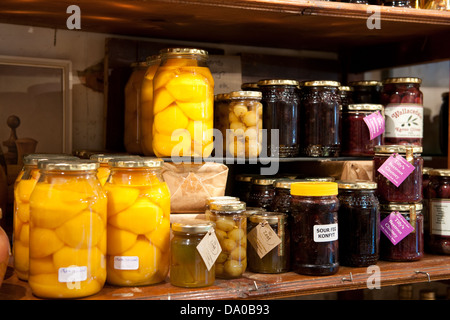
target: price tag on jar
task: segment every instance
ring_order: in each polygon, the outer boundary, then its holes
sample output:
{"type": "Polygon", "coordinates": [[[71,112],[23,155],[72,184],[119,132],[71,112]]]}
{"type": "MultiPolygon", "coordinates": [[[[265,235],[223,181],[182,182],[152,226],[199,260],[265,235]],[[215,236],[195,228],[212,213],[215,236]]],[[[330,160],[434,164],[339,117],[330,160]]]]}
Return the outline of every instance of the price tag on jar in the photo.
{"type": "Polygon", "coordinates": [[[400,154],[394,153],[379,167],[377,171],[379,172],[390,181],[398,188],[404,180],[414,171],[415,167],[412,165],[404,158],[400,154]]]}
{"type": "Polygon", "coordinates": [[[249,232],[247,236],[248,240],[255,250],[260,258],[262,258],[270,251],[281,243],[281,240],[272,228],[267,222],[263,222],[265,223],[260,223],[249,232]]]}
{"type": "Polygon", "coordinates": [[[370,140],[372,140],[385,132],[385,120],[381,113],[378,111],[375,112],[367,116],[363,119],[367,126],[369,130],[370,136],[370,140]]]}
{"type": "Polygon", "coordinates": [[[203,260],[208,270],[209,271],[222,251],[221,247],[214,230],[208,231],[203,238],[199,243],[196,248],[203,260]]]}
{"type": "Polygon", "coordinates": [[[386,217],[381,223],[380,227],[382,232],[386,235],[391,242],[395,245],[399,242],[410,233],[415,230],[408,221],[399,212],[395,211],[396,212],[391,212],[391,214],[386,217]]]}

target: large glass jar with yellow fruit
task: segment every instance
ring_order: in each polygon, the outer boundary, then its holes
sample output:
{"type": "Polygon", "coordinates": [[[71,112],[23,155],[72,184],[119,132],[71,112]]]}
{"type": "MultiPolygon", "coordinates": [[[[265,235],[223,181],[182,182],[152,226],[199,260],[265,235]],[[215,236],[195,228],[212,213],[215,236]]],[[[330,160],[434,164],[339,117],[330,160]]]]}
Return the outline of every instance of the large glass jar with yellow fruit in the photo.
{"type": "Polygon", "coordinates": [[[14,206],[13,223],[14,227],[13,238],[13,252],[15,272],[20,280],[28,280],[29,262],[29,232],[30,210],[29,202],[31,194],[40,176],[40,173],[37,165],[39,161],[51,159],[77,159],[77,157],[61,154],[28,154],[23,159],[23,166],[14,184],[14,206]]]}
{"type": "Polygon", "coordinates": [[[111,169],[110,171],[109,161],[119,158],[131,158],[140,157],[136,155],[118,154],[104,154],[100,153],[98,154],[94,154],[89,157],[89,159],[93,160],[99,163],[99,167],[97,171],[97,176],[102,186],[105,184],[109,176],[111,169]]]}
{"type": "Polygon", "coordinates": [[[133,69],[131,74],[125,86],[124,93],[125,97],[124,120],[124,146],[126,151],[131,154],[142,154],[140,139],[140,112],[141,90],[142,83],[147,69],[147,62],[137,62],[130,65],[133,69]]]}
{"type": "Polygon", "coordinates": [[[41,175],[30,197],[29,268],[29,276],[28,281],[32,291],[36,296],[47,298],[76,298],[88,296],[100,292],[106,280],[106,236],[107,198],[96,176],[98,165],[94,160],[57,160],[40,161],[38,165],[41,175]]]}
{"type": "Polygon", "coordinates": [[[146,156],[153,156],[154,154],[152,143],[153,143],[153,121],[154,117],[153,112],[153,83],[154,77],[161,60],[159,55],[153,55],[147,58],[147,69],[144,76],[141,87],[140,116],[140,140],[142,153],[146,156]]]}
{"type": "Polygon", "coordinates": [[[168,48],[161,51],[161,64],[154,77],[154,100],[153,149],[157,157],[174,157],[183,156],[208,157],[213,149],[213,137],[214,81],[210,71],[206,64],[208,54],[205,50],[185,48],[168,48]]]}
{"type": "Polygon", "coordinates": [[[111,173],[104,187],[108,200],[107,255],[107,282],[114,285],[125,286],[132,286],[147,285],[162,282],[168,274],[170,259],[169,251],[170,241],[170,193],[167,185],[162,178],[161,171],[163,163],[161,159],[146,157],[136,159],[115,159],[110,161],[111,173]]]}

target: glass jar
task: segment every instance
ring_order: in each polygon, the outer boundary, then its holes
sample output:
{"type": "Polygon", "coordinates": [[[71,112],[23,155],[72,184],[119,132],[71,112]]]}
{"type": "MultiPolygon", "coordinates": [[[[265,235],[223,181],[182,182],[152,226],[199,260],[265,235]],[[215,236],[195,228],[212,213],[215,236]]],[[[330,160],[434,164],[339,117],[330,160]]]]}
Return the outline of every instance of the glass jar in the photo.
{"type": "Polygon", "coordinates": [[[172,224],[173,237],[171,241],[170,283],[175,286],[192,288],[209,286],[213,284],[215,280],[215,268],[213,265],[209,271],[197,248],[198,244],[202,241],[205,235],[210,231],[214,229],[214,223],[207,221],[198,221],[181,222],[172,224]]]}
{"type": "Polygon", "coordinates": [[[380,203],[380,221],[382,221],[393,212],[399,212],[406,220],[410,224],[414,227],[414,231],[410,233],[394,246],[387,236],[383,235],[380,238],[380,259],[390,261],[415,261],[420,260],[423,256],[424,248],[422,203],[388,203],[386,204],[380,203]]]}
{"type": "Polygon", "coordinates": [[[169,239],[170,233],[170,193],[167,185],[164,181],[161,172],[163,161],[157,158],[143,157],[132,159],[114,159],[110,161],[111,173],[104,187],[108,200],[108,222],[107,229],[108,235],[107,258],[107,282],[113,285],[128,286],[147,285],[162,282],[168,274],[170,257],[169,250],[170,243],[169,239]]]}
{"type": "Polygon", "coordinates": [[[262,102],[264,110],[264,118],[263,123],[264,129],[267,129],[267,155],[270,156],[272,155],[282,157],[294,157],[299,155],[300,140],[299,131],[300,127],[299,108],[299,95],[298,88],[299,82],[295,80],[272,79],[258,81],[258,85],[262,93],[262,102]],[[272,142],[271,135],[271,129],[278,130],[279,141],[276,147],[276,141],[272,142]],[[272,149],[271,143],[274,143],[274,149],[272,149]]]}
{"type": "Polygon", "coordinates": [[[228,134],[222,138],[226,139],[227,147],[227,156],[244,158],[242,157],[253,158],[258,157],[261,151],[262,135],[262,126],[263,108],[261,102],[262,93],[258,91],[234,91],[229,94],[230,100],[228,112],[229,126],[228,134]]]}
{"type": "Polygon", "coordinates": [[[342,126],[343,128],[341,144],[342,155],[347,156],[374,156],[374,146],[382,145],[382,135],[380,135],[371,140],[370,137],[370,132],[368,127],[364,120],[365,117],[373,113],[379,111],[383,116],[383,106],[378,104],[352,104],[343,109],[342,126]]]}
{"type": "Polygon", "coordinates": [[[215,197],[211,197],[207,198],[205,206],[205,215],[206,219],[209,219],[210,211],[210,207],[211,203],[216,202],[221,202],[226,201],[224,202],[231,201],[239,201],[239,199],[238,197],[226,196],[217,196],[215,197]]]}
{"type": "Polygon", "coordinates": [[[349,86],[340,86],[339,89],[341,101],[341,104],[339,110],[339,138],[341,142],[342,140],[342,126],[343,128],[342,122],[343,110],[347,108],[349,104],[353,104],[353,98],[352,94],[353,92],[353,88],[349,86]]]}
{"type": "Polygon", "coordinates": [[[96,175],[96,170],[99,165],[95,161],[78,159],[58,161],[47,160],[38,162],[40,176],[30,197],[29,266],[29,273],[28,282],[33,293],[37,296],[44,298],[76,298],[88,296],[99,292],[103,287],[106,277],[106,267],[105,258],[107,241],[106,237],[107,199],[96,175]]]}
{"type": "Polygon", "coordinates": [[[128,158],[139,157],[134,155],[120,154],[94,154],[90,156],[90,159],[95,161],[99,163],[99,167],[97,171],[97,176],[102,186],[104,186],[109,176],[110,172],[110,168],[108,162],[113,159],[120,158],[128,158]]]}
{"type": "Polygon", "coordinates": [[[213,149],[213,130],[214,120],[213,116],[214,102],[214,82],[211,72],[206,65],[208,54],[205,50],[186,48],[168,48],[160,51],[161,57],[161,63],[154,77],[153,84],[154,95],[153,148],[156,156],[160,157],[183,156],[208,157],[213,149]]]}
{"type": "Polygon", "coordinates": [[[141,93],[141,87],[147,68],[147,62],[140,62],[138,63],[133,63],[131,66],[133,69],[131,74],[125,86],[124,95],[125,93],[124,120],[124,146],[126,151],[131,154],[142,154],[140,130],[140,115],[141,93]]]}
{"type": "Polygon", "coordinates": [[[380,202],[418,202],[423,200],[422,181],[423,158],[421,157],[422,147],[401,145],[383,145],[374,147],[375,152],[374,161],[374,172],[373,170],[374,181],[378,183],[377,195],[380,202]],[[414,171],[397,187],[388,179],[379,172],[378,171],[379,167],[394,153],[399,154],[415,167],[414,171]]]}
{"type": "Polygon", "coordinates": [[[338,197],[340,204],[338,213],[339,229],[339,259],[340,265],[355,267],[365,267],[376,264],[379,258],[380,224],[380,209],[379,202],[376,196],[377,183],[370,181],[360,181],[352,182],[340,181],[338,183],[339,193],[338,197]]]}
{"type": "Polygon", "coordinates": [[[280,243],[268,252],[261,258],[252,244],[248,240],[248,270],[257,273],[281,273],[289,271],[290,245],[290,236],[288,228],[288,222],[287,215],[283,213],[267,212],[260,213],[255,213],[248,217],[247,235],[260,224],[263,225],[268,224],[281,241],[280,243]]]}
{"type": "Polygon", "coordinates": [[[300,95],[301,107],[300,118],[303,124],[300,131],[301,143],[301,153],[306,156],[317,157],[331,157],[338,156],[340,152],[339,127],[339,116],[341,101],[339,93],[339,89],[340,83],[335,81],[302,81],[300,95]]]}
{"type": "Polygon", "coordinates": [[[429,232],[428,247],[432,253],[441,254],[450,254],[450,229],[449,225],[450,217],[450,169],[434,169],[429,172],[430,178],[430,182],[427,189],[428,190],[429,228],[429,232]]]}
{"type": "Polygon", "coordinates": [[[13,190],[14,196],[13,230],[12,249],[14,260],[14,270],[20,280],[28,280],[29,264],[29,244],[30,210],[29,202],[31,194],[40,176],[40,172],[38,168],[38,162],[43,160],[56,159],[64,160],[71,159],[78,159],[77,157],[63,154],[30,154],[23,157],[23,166],[15,181],[13,190]]]}
{"type": "Polygon", "coordinates": [[[353,81],[349,83],[349,86],[353,88],[353,104],[381,104],[381,95],[382,85],[383,85],[381,81],[369,80],[362,80],[360,81],[353,81]]]}
{"type": "MultiPolygon", "coordinates": [[[[214,100],[214,128],[220,131],[222,135],[222,142],[223,144],[222,155],[226,155],[227,145],[227,141],[226,139],[227,135],[227,131],[230,127],[229,116],[229,112],[230,94],[216,94],[214,100]]],[[[215,148],[216,154],[218,148],[215,148]]]]}
{"type": "Polygon", "coordinates": [[[385,80],[382,92],[381,101],[385,108],[385,127],[384,138],[386,144],[403,145],[414,145],[421,146],[423,135],[423,94],[420,90],[421,78],[390,78],[385,80]]]}
{"type": "Polygon", "coordinates": [[[275,189],[273,185],[275,179],[268,178],[264,177],[253,178],[252,181],[251,190],[249,196],[248,203],[247,201],[248,206],[255,207],[260,207],[265,209],[270,210],[273,199],[275,193],[275,189]]]}
{"type": "Polygon", "coordinates": [[[439,117],[439,136],[440,146],[441,152],[445,155],[449,154],[448,153],[448,138],[449,128],[448,130],[449,124],[449,92],[446,92],[442,94],[442,100],[443,100],[440,108],[439,117]]]}
{"type": "Polygon", "coordinates": [[[247,266],[247,215],[245,214],[246,204],[243,202],[235,203],[237,202],[213,202],[210,207],[211,213],[209,219],[215,223],[215,232],[221,246],[222,251],[217,259],[215,263],[215,273],[217,278],[227,279],[238,278],[242,276],[247,266]]]}
{"type": "Polygon", "coordinates": [[[290,215],[291,211],[291,198],[292,200],[291,191],[291,185],[296,182],[307,181],[302,179],[291,179],[281,180],[282,179],[274,181],[273,185],[275,189],[273,199],[271,205],[269,209],[274,212],[278,212],[285,213],[290,215]]]}
{"type": "Polygon", "coordinates": [[[253,174],[237,174],[235,177],[233,192],[234,196],[238,197],[243,201],[247,203],[249,200],[252,184],[252,179],[257,177],[259,175],[253,174]]]}
{"type": "Polygon", "coordinates": [[[338,241],[338,217],[339,201],[337,197],[338,193],[338,185],[334,182],[298,182],[291,185],[292,207],[291,243],[291,264],[293,271],[300,274],[313,275],[319,276],[335,274],[339,268],[338,252],[339,248],[338,241]]]}
{"type": "Polygon", "coordinates": [[[141,150],[145,156],[153,156],[154,154],[152,143],[153,141],[153,121],[154,117],[153,112],[153,99],[154,95],[153,88],[153,82],[156,71],[160,64],[161,60],[159,55],[154,55],[147,58],[147,64],[148,66],[143,79],[141,87],[140,108],[139,123],[141,150]]]}

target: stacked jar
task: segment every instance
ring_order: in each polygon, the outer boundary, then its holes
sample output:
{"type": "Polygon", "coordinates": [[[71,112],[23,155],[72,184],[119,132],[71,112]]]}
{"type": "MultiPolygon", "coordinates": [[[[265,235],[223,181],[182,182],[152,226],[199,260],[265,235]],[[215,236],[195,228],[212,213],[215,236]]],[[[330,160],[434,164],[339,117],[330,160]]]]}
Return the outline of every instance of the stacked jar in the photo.
{"type": "Polygon", "coordinates": [[[258,207],[263,208],[267,210],[270,210],[275,192],[275,188],[274,185],[275,179],[266,177],[258,177],[252,179],[252,183],[248,201],[247,204],[251,207],[258,207]]]}
{"type": "MultiPolygon", "coordinates": [[[[375,147],[374,166],[374,178],[377,185],[377,194],[381,207],[381,221],[389,217],[391,213],[397,214],[401,214],[411,226],[413,231],[396,244],[388,238],[388,234],[381,235],[380,242],[380,259],[395,261],[413,261],[423,258],[424,238],[422,206],[423,196],[423,177],[422,173],[423,169],[422,147],[417,146],[399,145],[384,145],[375,147]],[[400,156],[415,168],[397,187],[393,182],[381,173],[378,169],[388,160],[394,159],[400,156]]],[[[404,174],[400,169],[392,169],[392,174],[399,176],[404,174]]],[[[393,160],[396,162],[400,160],[393,160]]]]}

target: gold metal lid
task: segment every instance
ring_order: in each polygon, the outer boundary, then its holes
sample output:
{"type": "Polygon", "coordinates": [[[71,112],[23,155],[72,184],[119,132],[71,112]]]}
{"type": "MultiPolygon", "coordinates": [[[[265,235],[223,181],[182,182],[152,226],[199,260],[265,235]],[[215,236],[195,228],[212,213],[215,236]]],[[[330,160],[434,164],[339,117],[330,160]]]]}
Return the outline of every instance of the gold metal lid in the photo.
{"type": "Polygon", "coordinates": [[[110,160],[115,159],[124,159],[131,158],[131,159],[135,158],[139,158],[139,156],[135,155],[131,155],[127,154],[123,153],[125,154],[94,154],[89,157],[90,160],[94,160],[100,163],[105,163],[107,164],[110,160]]]}
{"type": "Polygon", "coordinates": [[[387,153],[398,153],[405,154],[408,152],[418,153],[418,154],[422,153],[423,149],[421,146],[403,145],[382,145],[378,146],[374,146],[374,152],[382,154],[387,153]]]}
{"type": "Polygon", "coordinates": [[[206,203],[208,205],[213,202],[220,201],[230,201],[232,200],[239,201],[239,199],[238,197],[226,196],[217,196],[215,197],[211,197],[207,198],[206,203]]]}
{"type": "Polygon", "coordinates": [[[280,180],[276,180],[273,184],[275,188],[284,189],[289,189],[291,188],[291,184],[297,182],[304,182],[308,180],[302,179],[281,179],[280,180]]]}
{"type": "Polygon", "coordinates": [[[428,175],[431,170],[433,170],[433,168],[427,167],[423,167],[422,170],[422,174],[424,175],[428,175]]]}
{"type": "Polygon", "coordinates": [[[198,55],[207,57],[208,56],[208,52],[206,50],[194,48],[166,48],[159,51],[161,56],[161,57],[167,55],[198,55]]]}
{"type": "Polygon", "coordinates": [[[359,81],[353,81],[348,84],[351,86],[382,86],[382,81],[372,80],[361,80],[359,81]]]}
{"type": "Polygon", "coordinates": [[[257,82],[257,86],[278,85],[284,85],[297,86],[299,85],[299,81],[295,80],[285,79],[268,79],[264,80],[261,80],[257,82]]]}
{"type": "Polygon", "coordinates": [[[46,154],[36,153],[34,154],[28,154],[23,157],[23,161],[24,165],[33,165],[31,166],[37,165],[39,161],[57,159],[63,159],[61,160],[68,159],[79,159],[78,157],[67,154],[46,154]]]}
{"type": "Polygon", "coordinates": [[[380,104],[349,104],[346,109],[349,111],[356,111],[360,110],[367,111],[372,111],[383,110],[384,106],[380,104]]]}
{"type": "Polygon", "coordinates": [[[273,184],[276,180],[277,179],[263,178],[253,178],[252,180],[252,184],[259,185],[273,185],[273,184]]]}
{"type": "Polygon", "coordinates": [[[228,93],[220,93],[222,94],[217,94],[214,96],[214,100],[217,101],[229,100],[230,98],[230,94],[228,93]]]}
{"type": "Polygon", "coordinates": [[[410,83],[415,83],[419,84],[423,81],[419,78],[415,77],[397,77],[393,78],[388,78],[383,81],[384,84],[401,83],[405,84],[410,83]]]}
{"type": "Polygon", "coordinates": [[[239,174],[235,176],[235,180],[241,182],[252,182],[252,178],[253,179],[259,176],[256,174],[239,174]]]}
{"type": "Polygon", "coordinates": [[[339,86],[339,90],[342,91],[354,91],[354,89],[352,87],[348,86],[339,86]]]}
{"type": "Polygon", "coordinates": [[[324,80],[318,80],[314,81],[305,81],[301,82],[300,86],[328,86],[337,87],[341,86],[340,82],[336,81],[324,80]]]}
{"type": "Polygon", "coordinates": [[[450,176],[450,169],[432,169],[427,173],[431,176],[450,176]]]}
{"type": "Polygon", "coordinates": [[[380,207],[382,210],[389,211],[409,212],[411,209],[415,209],[417,211],[421,211],[423,208],[423,204],[419,202],[417,203],[396,203],[390,202],[392,203],[380,203],[380,207]]]}
{"type": "Polygon", "coordinates": [[[268,211],[264,208],[260,207],[246,207],[245,214],[248,216],[255,214],[262,213],[268,211]]]}
{"type": "Polygon", "coordinates": [[[259,212],[248,216],[249,221],[253,223],[262,223],[266,222],[270,224],[274,224],[279,222],[283,223],[287,217],[287,214],[279,212],[259,212]]]}
{"type": "Polygon", "coordinates": [[[335,178],[333,177],[307,177],[303,179],[307,181],[318,182],[334,182],[335,180],[335,178]]]}
{"type": "Polygon", "coordinates": [[[124,158],[118,157],[120,158],[115,158],[111,159],[108,163],[111,167],[124,168],[158,168],[162,167],[164,162],[162,159],[150,157],[128,157],[124,158]]]}
{"type": "Polygon", "coordinates": [[[239,213],[245,211],[246,207],[246,203],[242,201],[215,201],[217,202],[212,202],[210,205],[210,211],[212,212],[216,211],[228,213],[239,213]]]}
{"type": "Polygon", "coordinates": [[[339,190],[340,189],[361,190],[373,190],[377,189],[377,183],[372,181],[366,180],[368,181],[359,180],[357,181],[337,181],[339,190]]]}
{"type": "Polygon", "coordinates": [[[38,168],[42,170],[55,171],[86,171],[95,170],[99,168],[99,163],[95,161],[91,160],[83,159],[54,159],[52,160],[44,160],[38,162],[38,168]]]}
{"type": "Polygon", "coordinates": [[[250,83],[243,83],[241,84],[241,88],[242,90],[251,89],[259,89],[258,83],[254,82],[250,83]]]}
{"type": "Polygon", "coordinates": [[[256,99],[261,99],[262,97],[262,92],[258,91],[234,91],[229,93],[230,99],[243,99],[247,98],[256,99]]]}
{"type": "Polygon", "coordinates": [[[202,220],[198,219],[186,219],[186,220],[179,222],[175,222],[171,224],[172,231],[177,232],[189,233],[193,234],[198,233],[206,233],[211,230],[215,227],[215,223],[211,221],[202,220]]]}

